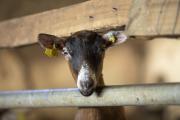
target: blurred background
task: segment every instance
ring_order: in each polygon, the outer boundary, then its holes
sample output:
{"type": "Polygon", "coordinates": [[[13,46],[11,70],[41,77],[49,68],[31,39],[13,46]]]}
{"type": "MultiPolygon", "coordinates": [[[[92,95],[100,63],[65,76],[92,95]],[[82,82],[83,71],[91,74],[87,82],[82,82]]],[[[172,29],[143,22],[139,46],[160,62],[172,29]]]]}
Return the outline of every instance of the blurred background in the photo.
{"type": "MultiPolygon", "coordinates": [[[[103,72],[106,85],[134,84],[147,83],[174,82],[180,82],[180,77],[179,73],[180,69],[180,40],[165,38],[158,38],[158,39],[146,41],[140,40],[130,40],[121,45],[108,49],[105,56],[103,72]]],[[[76,87],[65,59],[61,56],[53,58],[48,58],[44,56],[42,50],[38,44],[33,44],[35,45],[24,46],[16,48],[0,49],[0,90],[16,90],[35,89],[58,88],[76,87]]],[[[84,0],[0,0],[0,22],[10,19],[40,12],[63,7],[86,1],[84,0]]],[[[19,120],[71,120],[74,118],[77,108],[48,108],[44,109],[21,109],[8,111],[6,116],[3,117],[9,120],[15,120],[11,118],[19,120]]],[[[132,107],[126,107],[126,115],[129,120],[180,120],[180,108],[176,106],[148,106],[136,107],[130,106],[132,107]]]]}

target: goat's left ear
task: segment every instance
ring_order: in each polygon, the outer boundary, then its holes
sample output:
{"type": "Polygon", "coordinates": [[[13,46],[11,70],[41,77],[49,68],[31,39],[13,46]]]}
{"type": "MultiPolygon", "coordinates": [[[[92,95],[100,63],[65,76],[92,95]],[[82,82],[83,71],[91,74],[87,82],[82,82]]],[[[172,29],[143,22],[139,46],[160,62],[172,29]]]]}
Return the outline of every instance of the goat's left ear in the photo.
{"type": "Polygon", "coordinates": [[[103,35],[103,37],[106,41],[107,47],[108,47],[122,43],[126,41],[127,37],[122,31],[109,31],[109,32],[103,35]]]}

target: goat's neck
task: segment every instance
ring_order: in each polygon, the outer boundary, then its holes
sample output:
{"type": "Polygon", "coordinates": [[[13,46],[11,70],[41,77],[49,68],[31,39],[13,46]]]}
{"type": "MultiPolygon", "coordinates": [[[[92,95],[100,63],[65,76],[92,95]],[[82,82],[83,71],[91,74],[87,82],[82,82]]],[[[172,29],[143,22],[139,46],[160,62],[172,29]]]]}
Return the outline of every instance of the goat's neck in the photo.
{"type": "Polygon", "coordinates": [[[103,74],[101,74],[100,78],[99,78],[97,86],[104,86],[105,85],[103,77],[103,74]]]}
{"type": "MultiPolygon", "coordinates": [[[[110,119],[115,120],[125,120],[125,115],[123,107],[88,107],[86,108],[79,108],[76,114],[75,119],[76,120],[112,120],[110,119]]],[[[98,86],[103,86],[105,85],[104,83],[103,76],[101,73],[101,75],[98,82],[98,86]]]]}

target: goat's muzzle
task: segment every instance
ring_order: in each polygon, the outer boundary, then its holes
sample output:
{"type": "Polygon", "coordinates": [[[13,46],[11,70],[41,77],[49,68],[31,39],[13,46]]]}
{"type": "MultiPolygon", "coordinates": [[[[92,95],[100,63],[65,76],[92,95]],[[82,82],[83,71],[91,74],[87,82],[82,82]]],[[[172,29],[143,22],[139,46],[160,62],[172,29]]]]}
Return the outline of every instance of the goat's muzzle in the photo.
{"type": "Polygon", "coordinates": [[[87,96],[89,96],[93,93],[95,89],[95,85],[94,80],[93,81],[90,77],[88,81],[80,81],[78,87],[79,87],[79,91],[80,91],[82,95],[87,96]]]}

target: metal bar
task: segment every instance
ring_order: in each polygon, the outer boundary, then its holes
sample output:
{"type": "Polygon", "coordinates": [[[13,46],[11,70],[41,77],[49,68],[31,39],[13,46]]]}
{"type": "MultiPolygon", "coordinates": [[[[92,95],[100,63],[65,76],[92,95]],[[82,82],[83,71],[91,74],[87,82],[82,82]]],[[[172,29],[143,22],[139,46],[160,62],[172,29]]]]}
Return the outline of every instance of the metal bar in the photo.
{"type": "Polygon", "coordinates": [[[14,91],[4,91],[0,92],[0,108],[14,108],[35,107],[33,108],[40,107],[56,107],[65,106],[78,107],[99,106],[118,106],[135,105],[139,106],[140,105],[180,105],[180,83],[170,83],[166,84],[158,84],[138,85],[134,85],[114,86],[110,86],[106,87],[98,88],[96,92],[91,95],[92,96],[86,97],[82,96],[76,88],[66,89],[58,89],[38,90],[34,90],[14,91]]]}

